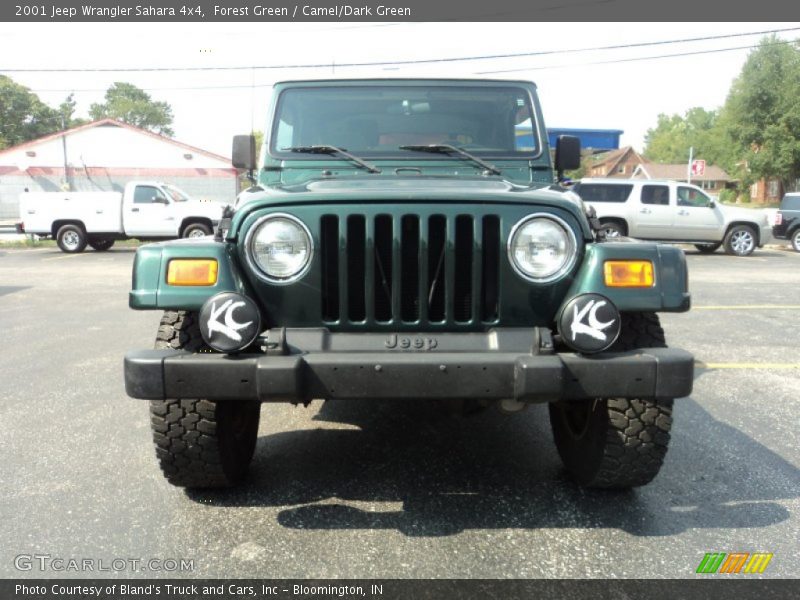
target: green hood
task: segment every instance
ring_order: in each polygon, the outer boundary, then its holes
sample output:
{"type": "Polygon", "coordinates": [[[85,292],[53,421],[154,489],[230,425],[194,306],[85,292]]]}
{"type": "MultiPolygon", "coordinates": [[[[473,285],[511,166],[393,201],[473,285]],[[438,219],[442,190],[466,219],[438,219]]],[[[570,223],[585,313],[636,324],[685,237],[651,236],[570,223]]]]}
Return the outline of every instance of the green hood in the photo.
{"type": "Polygon", "coordinates": [[[276,209],[304,205],[359,204],[428,204],[527,205],[560,209],[569,212],[581,226],[584,239],[591,240],[592,236],[582,202],[576,194],[555,186],[544,187],[522,186],[500,179],[488,179],[481,177],[418,177],[379,176],[363,177],[356,176],[343,178],[310,180],[298,185],[269,188],[254,187],[241,193],[237,201],[237,207],[228,239],[236,236],[241,225],[252,212],[268,208],[276,209]]]}

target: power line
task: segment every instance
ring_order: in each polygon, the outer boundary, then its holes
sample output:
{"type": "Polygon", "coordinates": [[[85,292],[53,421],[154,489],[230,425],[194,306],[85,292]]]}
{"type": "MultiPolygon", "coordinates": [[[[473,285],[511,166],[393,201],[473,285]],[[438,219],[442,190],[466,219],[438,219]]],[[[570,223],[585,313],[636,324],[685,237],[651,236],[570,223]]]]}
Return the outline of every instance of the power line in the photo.
{"type": "MultiPolygon", "coordinates": [[[[240,89],[245,89],[271,87],[275,84],[272,82],[268,83],[250,84],[211,86],[161,87],[142,87],[138,89],[148,92],[157,91],[190,91],[213,90],[240,89]]],[[[108,88],[71,88],[67,89],[30,89],[31,92],[40,93],[48,93],[79,92],[83,93],[96,92],[105,92],[108,88]]]]}
{"type": "MultiPolygon", "coordinates": [[[[639,57],[632,57],[563,65],[552,65],[523,67],[511,69],[484,71],[480,71],[473,73],[477,75],[497,74],[540,70],[570,68],[586,66],[614,64],[641,61],[719,53],[758,48],[754,45],[721,48],[639,57]]],[[[199,91],[245,89],[272,87],[274,82],[233,85],[169,87],[144,87],[139,89],[150,92],[155,91],[199,91]]],[[[31,91],[36,93],[93,92],[103,92],[107,89],[94,88],[90,89],[81,89],[72,88],[68,89],[32,89],[31,91]]],[[[776,41],[764,45],[778,45],[793,44],[793,41],[776,41]]],[[[326,70],[331,65],[325,65],[326,70]]]]}
{"type": "MultiPolygon", "coordinates": [[[[718,53],[757,48],[758,46],[749,45],[747,46],[742,46],[675,53],[651,56],[625,58],[602,61],[596,61],[563,65],[538,66],[499,70],[482,71],[474,72],[478,75],[496,74],[540,70],[554,69],[613,64],[679,57],[718,53]]],[[[793,41],[780,41],[764,45],[776,45],[793,44],[793,41]]]]}
{"type": "MultiPolygon", "coordinates": [[[[514,53],[438,58],[364,62],[336,63],[336,67],[363,67],[419,65],[516,58],[626,49],[696,42],[797,31],[800,27],[785,28],[678,39],[580,48],[514,53]]],[[[232,66],[174,67],[140,67],[104,68],[0,68],[0,72],[16,73],[89,72],[174,72],[268,70],[330,68],[332,63],[308,63],[299,64],[232,66]]]]}

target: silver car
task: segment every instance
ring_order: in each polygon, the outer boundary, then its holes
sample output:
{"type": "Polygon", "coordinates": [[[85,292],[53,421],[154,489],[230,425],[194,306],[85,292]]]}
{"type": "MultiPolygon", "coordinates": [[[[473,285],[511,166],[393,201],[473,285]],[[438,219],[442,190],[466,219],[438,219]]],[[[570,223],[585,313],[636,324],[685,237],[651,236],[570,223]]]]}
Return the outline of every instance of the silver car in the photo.
{"type": "Polygon", "coordinates": [[[702,252],[713,252],[722,245],[729,255],[747,256],[770,240],[772,230],[764,211],[724,206],[697,186],[674,181],[584,178],[572,188],[589,206],[594,207],[602,227],[601,231],[606,237],[627,236],[639,239],[693,244],[702,252]]]}

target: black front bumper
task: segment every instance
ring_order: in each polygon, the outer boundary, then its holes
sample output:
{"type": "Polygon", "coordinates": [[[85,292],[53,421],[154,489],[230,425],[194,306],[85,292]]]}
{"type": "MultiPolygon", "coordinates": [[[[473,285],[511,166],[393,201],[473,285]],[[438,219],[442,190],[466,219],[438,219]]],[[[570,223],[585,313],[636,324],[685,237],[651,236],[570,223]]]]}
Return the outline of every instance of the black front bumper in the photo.
{"type": "Polygon", "coordinates": [[[485,333],[422,335],[396,339],[378,334],[331,333],[326,330],[287,330],[281,340],[281,350],[265,353],[232,355],[165,350],[143,350],[127,353],[124,364],[126,392],[134,398],[158,400],[171,399],[248,400],[302,402],[326,398],[334,399],[471,398],[491,400],[512,398],[530,403],[601,397],[674,398],[691,394],[694,365],[693,355],[681,349],[658,348],[587,356],[569,353],[554,353],[541,345],[535,329],[496,330],[485,333]],[[408,350],[387,349],[394,342],[399,349],[405,342],[408,338],[408,350]]]}

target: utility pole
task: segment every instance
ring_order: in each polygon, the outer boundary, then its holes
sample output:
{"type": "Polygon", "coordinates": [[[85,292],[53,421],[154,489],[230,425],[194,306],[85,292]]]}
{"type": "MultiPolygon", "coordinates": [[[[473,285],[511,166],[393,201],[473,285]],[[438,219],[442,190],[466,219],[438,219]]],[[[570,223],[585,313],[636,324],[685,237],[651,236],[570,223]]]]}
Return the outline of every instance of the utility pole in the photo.
{"type": "Polygon", "coordinates": [[[690,147],[689,155],[689,159],[687,167],[687,184],[691,184],[692,167],[693,157],[693,147],[690,147]]]}
{"type": "Polygon", "coordinates": [[[63,112],[61,115],[62,139],[62,146],[64,166],[64,178],[65,184],[67,189],[64,191],[72,191],[72,186],[68,170],[67,146],[66,143],[66,123],[65,118],[63,112]]]}

